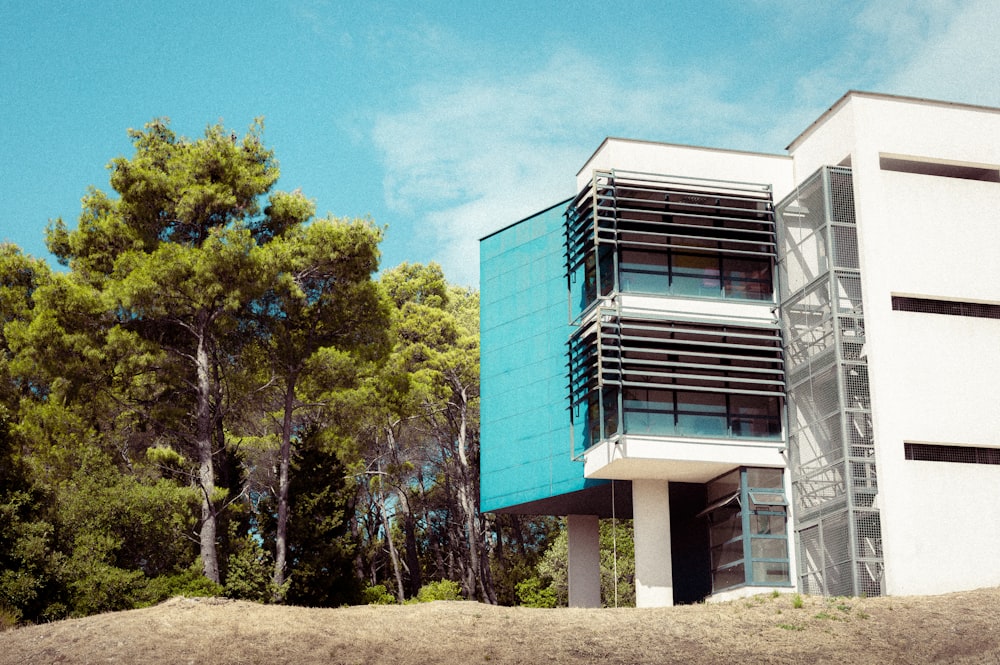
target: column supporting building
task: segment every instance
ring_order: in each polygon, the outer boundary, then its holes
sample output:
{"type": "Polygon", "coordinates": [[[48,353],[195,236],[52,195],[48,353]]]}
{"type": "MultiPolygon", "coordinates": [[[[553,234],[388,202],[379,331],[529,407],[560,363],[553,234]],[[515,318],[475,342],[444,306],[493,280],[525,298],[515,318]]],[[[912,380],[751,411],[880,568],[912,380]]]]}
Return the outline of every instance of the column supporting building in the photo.
{"type": "Polygon", "coordinates": [[[601,607],[600,568],[600,547],[599,518],[595,515],[568,515],[567,520],[568,542],[568,565],[569,607],[596,608],[601,607]]]}
{"type": "Polygon", "coordinates": [[[632,486],[635,564],[636,607],[664,607],[673,605],[673,590],[670,521],[669,483],[662,480],[634,480],[632,486]]]}

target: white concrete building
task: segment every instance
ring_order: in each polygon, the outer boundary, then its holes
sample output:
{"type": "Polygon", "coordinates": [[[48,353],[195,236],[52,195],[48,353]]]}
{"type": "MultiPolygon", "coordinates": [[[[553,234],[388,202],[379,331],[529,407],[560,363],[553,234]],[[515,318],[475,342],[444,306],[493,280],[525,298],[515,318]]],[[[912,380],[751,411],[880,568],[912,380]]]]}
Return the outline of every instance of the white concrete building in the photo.
{"type": "Polygon", "coordinates": [[[653,606],[790,589],[834,595],[933,594],[1000,584],[1000,565],[991,564],[1000,534],[1000,411],[1000,109],[851,91],[791,143],[787,155],[769,155],[607,138],[577,175],[577,197],[482,239],[482,509],[570,516],[571,605],[597,605],[597,516],[634,517],[637,605],[653,606]]]}

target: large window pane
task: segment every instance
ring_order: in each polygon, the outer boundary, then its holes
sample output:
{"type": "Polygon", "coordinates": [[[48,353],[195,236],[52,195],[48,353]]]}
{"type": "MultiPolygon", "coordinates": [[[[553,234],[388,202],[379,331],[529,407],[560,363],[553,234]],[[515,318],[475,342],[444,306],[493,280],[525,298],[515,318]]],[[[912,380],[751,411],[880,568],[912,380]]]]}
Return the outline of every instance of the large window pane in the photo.
{"type": "Polygon", "coordinates": [[[786,529],[786,516],[783,514],[778,515],[764,514],[755,514],[750,516],[750,533],[758,535],[785,535],[786,529]]]}
{"type": "Polygon", "coordinates": [[[782,469],[774,468],[753,467],[747,469],[747,483],[748,487],[757,488],[783,488],[783,473],[782,469]]]}
{"type": "Polygon", "coordinates": [[[789,563],[785,562],[753,562],[752,567],[753,582],[757,585],[776,584],[786,584],[790,581],[789,574],[789,563]]]}
{"type": "Polygon", "coordinates": [[[771,300],[772,293],[771,263],[769,259],[736,259],[727,257],[723,261],[723,285],[726,297],[731,298],[755,300],[771,300]]]}
{"type": "Polygon", "coordinates": [[[730,402],[730,425],[734,436],[761,438],[771,438],[780,437],[781,433],[780,410],[780,403],[777,397],[753,395],[732,395],[730,402]]]}
{"type": "Polygon", "coordinates": [[[742,519],[737,503],[736,507],[728,506],[712,512],[710,520],[711,524],[710,529],[710,542],[713,544],[720,544],[738,537],[742,536],[742,519]]]}
{"type": "Polygon", "coordinates": [[[727,568],[713,571],[713,591],[717,592],[733,586],[742,585],[746,583],[744,564],[741,563],[727,568]]]}
{"type": "Polygon", "coordinates": [[[672,259],[672,271],[671,292],[675,295],[710,297],[721,297],[721,282],[718,257],[710,255],[680,254],[673,254],[672,259]]]}
{"type": "Polygon", "coordinates": [[[604,438],[610,438],[618,433],[618,425],[619,421],[618,414],[618,391],[615,387],[606,386],[603,390],[604,428],[604,438]]]}
{"type": "Polygon", "coordinates": [[[677,392],[677,431],[680,436],[727,436],[728,428],[726,416],[726,400],[725,395],[705,392],[677,392]]]}
{"type": "Polygon", "coordinates": [[[625,400],[624,404],[625,414],[624,421],[626,433],[636,434],[671,435],[675,434],[675,424],[674,393],[670,391],[629,388],[625,392],[625,400]]]}
{"type": "Polygon", "coordinates": [[[743,540],[739,539],[732,542],[723,544],[712,549],[712,566],[715,568],[739,561],[743,559],[743,540]]]}
{"type": "Polygon", "coordinates": [[[623,250],[621,254],[620,273],[621,290],[628,292],[659,294],[667,294],[669,287],[668,255],[664,252],[641,251],[635,250],[623,250]]]}
{"type": "Polygon", "coordinates": [[[751,538],[751,556],[755,559],[788,559],[786,538],[751,538]]]}

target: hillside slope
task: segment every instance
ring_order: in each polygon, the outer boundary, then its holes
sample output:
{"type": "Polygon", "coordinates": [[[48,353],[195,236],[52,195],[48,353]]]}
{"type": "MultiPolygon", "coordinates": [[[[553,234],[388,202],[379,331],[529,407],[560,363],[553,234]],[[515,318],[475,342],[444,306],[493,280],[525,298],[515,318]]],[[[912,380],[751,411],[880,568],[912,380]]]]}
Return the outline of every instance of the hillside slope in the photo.
{"type": "Polygon", "coordinates": [[[798,608],[792,596],[762,596],[728,603],[649,610],[604,610],[502,608],[467,602],[440,602],[418,605],[318,609],[270,606],[218,599],[174,599],[154,607],[35,626],[0,633],[0,663],[209,663],[213,665],[265,663],[401,663],[405,665],[500,663],[710,663],[733,662],[772,663],[1000,663],[1000,588],[937,596],[857,599],[805,597],[798,608]]]}

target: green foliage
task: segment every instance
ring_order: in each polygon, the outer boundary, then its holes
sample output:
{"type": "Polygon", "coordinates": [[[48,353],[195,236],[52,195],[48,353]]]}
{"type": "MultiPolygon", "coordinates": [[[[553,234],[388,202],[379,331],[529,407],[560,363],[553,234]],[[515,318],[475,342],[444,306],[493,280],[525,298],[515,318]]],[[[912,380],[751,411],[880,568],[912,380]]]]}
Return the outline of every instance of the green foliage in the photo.
{"type": "Polygon", "coordinates": [[[804,601],[802,597],[799,593],[795,593],[792,597],[792,607],[795,609],[802,609],[804,606],[804,601]]]}
{"type": "Polygon", "coordinates": [[[519,583],[533,577],[537,577],[536,567],[551,541],[560,531],[559,520],[554,517],[545,517],[503,514],[491,515],[491,522],[494,532],[494,540],[491,559],[492,572],[498,604],[509,606],[523,603],[516,590],[519,583]]]}
{"type": "Polygon", "coordinates": [[[256,538],[248,536],[242,539],[238,548],[228,559],[227,573],[223,592],[226,597],[264,603],[270,601],[274,595],[274,588],[272,583],[273,559],[256,538]]]}
{"type": "Polygon", "coordinates": [[[528,607],[539,608],[553,608],[557,606],[557,598],[556,593],[551,584],[545,585],[538,577],[532,577],[519,582],[516,586],[516,592],[520,605],[528,607]]]}
{"type": "Polygon", "coordinates": [[[422,586],[418,592],[416,598],[417,602],[422,603],[436,601],[453,601],[462,600],[461,586],[459,583],[449,580],[439,580],[430,582],[422,586]]]}
{"type": "MultiPolygon", "coordinates": [[[[622,607],[635,606],[634,570],[634,541],[631,520],[617,520],[617,524],[613,524],[611,520],[600,520],[600,567],[602,604],[607,607],[615,605],[615,587],[618,591],[617,606],[622,607]],[[616,580],[615,552],[617,548],[617,578],[616,580]]],[[[547,581],[557,600],[557,606],[566,606],[568,602],[568,532],[564,529],[553,539],[537,568],[538,574],[543,581],[547,581]]]]}
{"type": "Polygon", "coordinates": [[[380,281],[397,307],[401,309],[408,304],[415,304],[443,310],[448,301],[448,286],[441,268],[437,263],[431,263],[427,265],[404,263],[383,273],[380,281]]]}
{"type": "Polygon", "coordinates": [[[361,604],[374,605],[385,605],[396,604],[397,600],[394,594],[389,593],[385,585],[379,584],[366,587],[362,590],[360,598],[361,604]]]}
{"type": "Polygon", "coordinates": [[[178,573],[159,576],[148,580],[144,588],[139,594],[136,605],[138,607],[153,605],[176,596],[193,597],[215,597],[225,595],[225,589],[220,585],[210,581],[202,574],[200,562],[196,560],[190,567],[178,573]]]}
{"type": "Polygon", "coordinates": [[[600,526],[601,591],[603,604],[606,606],[635,607],[635,573],[634,534],[632,520],[618,520],[602,520],[600,526]]]}
{"type": "MultiPolygon", "coordinates": [[[[355,548],[349,529],[348,519],[354,508],[355,487],[349,482],[345,466],[341,460],[343,442],[314,427],[303,432],[297,446],[297,457],[293,460],[289,497],[290,514],[287,534],[289,545],[290,574],[286,592],[281,595],[288,603],[313,606],[335,607],[356,602],[361,591],[361,584],[354,574],[353,559],[355,548]]],[[[259,503],[258,518],[266,546],[272,550],[276,534],[276,505],[273,497],[269,497],[259,503]]]]}
{"type": "Polygon", "coordinates": [[[53,517],[53,496],[31,480],[29,467],[22,462],[16,451],[19,440],[9,427],[4,406],[0,403],[0,616],[0,624],[24,621],[31,622],[61,618],[66,612],[66,592],[61,569],[64,559],[62,553],[56,551],[57,540],[53,517]]]}

